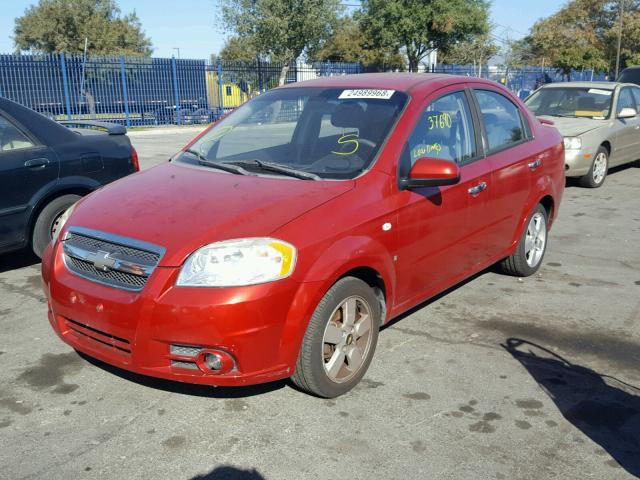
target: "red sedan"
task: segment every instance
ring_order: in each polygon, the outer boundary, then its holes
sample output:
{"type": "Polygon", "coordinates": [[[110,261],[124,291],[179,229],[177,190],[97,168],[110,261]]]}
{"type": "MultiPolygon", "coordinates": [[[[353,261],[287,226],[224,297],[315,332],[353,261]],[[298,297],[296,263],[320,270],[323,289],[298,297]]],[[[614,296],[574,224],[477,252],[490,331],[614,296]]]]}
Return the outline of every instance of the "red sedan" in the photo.
{"type": "Polygon", "coordinates": [[[203,133],[167,163],[123,179],[84,198],[64,215],[65,224],[46,251],[42,268],[51,326],[66,343],[90,356],[134,372],[179,381],[224,386],[252,384],[290,377],[298,387],[322,397],[334,397],[349,391],[362,378],[372,360],[380,327],[405,311],[496,262],[510,275],[527,276],[537,271],[544,256],[549,228],[556,216],[564,189],[564,155],[562,138],[554,128],[540,123],[511,92],[494,83],[465,77],[419,74],[369,74],[313,80],[276,89],[257,97],[203,133]]]}

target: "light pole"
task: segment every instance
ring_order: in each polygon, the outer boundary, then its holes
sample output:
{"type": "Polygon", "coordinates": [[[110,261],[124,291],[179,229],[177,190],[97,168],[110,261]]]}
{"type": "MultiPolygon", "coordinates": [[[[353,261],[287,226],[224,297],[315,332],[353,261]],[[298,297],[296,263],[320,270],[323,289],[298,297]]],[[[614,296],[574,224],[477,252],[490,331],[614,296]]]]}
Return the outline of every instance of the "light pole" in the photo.
{"type": "Polygon", "coordinates": [[[623,28],[624,1],[625,0],[619,0],[619,27],[617,43],[616,65],[615,72],[615,79],[617,80],[619,73],[620,61],[621,43],[623,28]]]}
{"type": "Polygon", "coordinates": [[[177,47],[173,47],[173,50],[177,51],[177,58],[180,59],[180,49],[177,47]]]}

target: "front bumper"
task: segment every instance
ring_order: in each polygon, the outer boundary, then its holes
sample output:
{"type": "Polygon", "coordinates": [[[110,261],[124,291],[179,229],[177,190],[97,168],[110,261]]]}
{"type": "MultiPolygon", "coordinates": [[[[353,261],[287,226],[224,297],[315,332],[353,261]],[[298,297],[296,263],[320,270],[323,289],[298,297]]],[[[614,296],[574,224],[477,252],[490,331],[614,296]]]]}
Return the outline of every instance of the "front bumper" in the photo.
{"type": "Polygon", "coordinates": [[[99,284],[75,275],[65,267],[58,244],[45,252],[42,265],[43,284],[48,301],[49,322],[61,339],[77,350],[112,365],[141,374],[190,383],[231,386],[261,383],[287,377],[293,374],[301,340],[311,313],[321,294],[319,283],[299,283],[288,279],[261,285],[233,288],[188,288],[175,286],[179,268],[157,267],[141,292],[131,292],[99,284]],[[221,351],[233,358],[234,367],[224,374],[205,369],[196,357],[188,355],[194,348],[221,351]]]}
{"type": "Polygon", "coordinates": [[[587,174],[590,170],[593,159],[593,154],[581,149],[579,150],[565,150],[565,173],[567,177],[579,177],[587,174]]]}

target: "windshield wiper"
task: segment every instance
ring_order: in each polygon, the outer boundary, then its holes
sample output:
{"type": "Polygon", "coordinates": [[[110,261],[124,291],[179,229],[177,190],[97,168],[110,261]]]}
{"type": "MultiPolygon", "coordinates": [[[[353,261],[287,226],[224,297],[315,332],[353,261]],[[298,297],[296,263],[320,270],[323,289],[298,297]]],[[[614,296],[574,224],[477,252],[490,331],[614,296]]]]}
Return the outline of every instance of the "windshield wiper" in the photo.
{"type": "Polygon", "coordinates": [[[185,152],[189,153],[197,157],[200,165],[208,166],[214,168],[215,168],[231,173],[243,175],[250,175],[252,174],[240,166],[221,162],[217,162],[209,160],[205,157],[199,152],[195,150],[191,149],[186,149],[185,152]]]}
{"type": "Polygon", "coordinates": [[[226,165],[249,165],[253,167],[257,167],[262,170],[274,172],[305,180],[320,180],[321,178],[316,174],[275,163],[267,162],[255,159],[250,160],[242,160],[222,162],[226,165]]]}

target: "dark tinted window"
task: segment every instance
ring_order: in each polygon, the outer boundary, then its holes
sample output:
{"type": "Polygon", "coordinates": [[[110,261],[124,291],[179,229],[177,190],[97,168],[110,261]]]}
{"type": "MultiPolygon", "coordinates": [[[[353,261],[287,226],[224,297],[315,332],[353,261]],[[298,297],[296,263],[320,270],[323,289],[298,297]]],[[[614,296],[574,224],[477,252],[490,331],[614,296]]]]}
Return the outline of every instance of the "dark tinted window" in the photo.
{"type": "Polygon", "coordinates": [[[456,92],[442,97],[431,103],[422,114],[409,140],[409,150],[412,164],[419,158],[424,157],[439,158],[454,161],[461,164],[476,156],[475,134],[471,115],[465,92],[456,92]]]}
{"type": "Polygon", "coordinates": [[[33,146],[33,143],[16,127],[6,119],[0,116],[0,151],[6,151],[24,148],[28,148],[33,146]]]}
{"type": "Polygon", "coordinates": [[[621,74],[618,81],[622,83],[631,83],[640,84],[640,68],[634,68],[630,69],[625,69],[621,74]]]}
{"type": "Polygon", "coordinates": [[[499,150],[508,146],[522,141],[525,137],[522,118],[519,110],[509,99],[498,93],[486,90],[476,90],[475,92],[480,108],[487,135],[488,145],[489,152],[499,150]]]}
{"type": "Polygon", "coordinates": [[[623,88],[619,95],[617,107],[617,111],[618,115],[624,108],[631,108],[636,109],[636,102],[631,90],[631,88],[623,88]]]}

